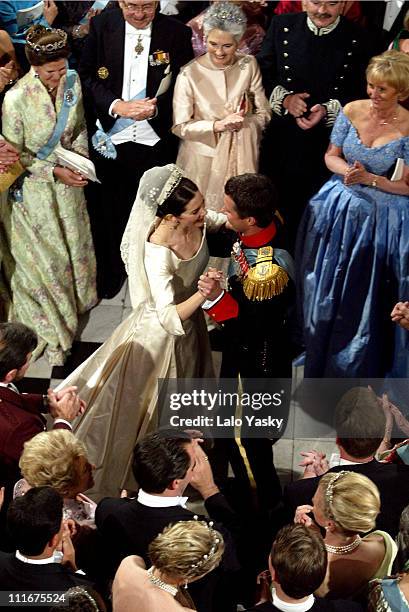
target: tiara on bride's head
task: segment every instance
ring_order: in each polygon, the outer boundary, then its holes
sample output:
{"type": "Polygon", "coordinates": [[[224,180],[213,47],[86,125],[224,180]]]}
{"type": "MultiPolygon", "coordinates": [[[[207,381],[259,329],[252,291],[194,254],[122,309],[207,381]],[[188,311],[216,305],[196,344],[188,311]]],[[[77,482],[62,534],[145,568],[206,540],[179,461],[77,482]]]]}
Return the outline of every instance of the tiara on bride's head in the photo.
{"type": "Polygon", "coordinates": [[[151,201],[151,204],[159,207],[164,204],[167,199],[173,192],[179,184],[182,178],[183,178],[183,174],[180,168],[174,164],[169,164],[170,174],[161,190],[157,187],[152,187],[148,192],[148,197],[151,201]]]}

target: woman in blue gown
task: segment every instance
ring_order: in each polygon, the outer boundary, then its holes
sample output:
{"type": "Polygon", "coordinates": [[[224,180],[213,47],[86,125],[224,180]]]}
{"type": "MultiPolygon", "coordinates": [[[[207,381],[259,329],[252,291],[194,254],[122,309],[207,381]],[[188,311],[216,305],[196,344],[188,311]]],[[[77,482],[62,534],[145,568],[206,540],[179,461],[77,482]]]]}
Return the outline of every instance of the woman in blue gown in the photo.
{"type": "Polygon", "coordinates": [[[409,113],[398,103],[409,94],[409,56],[396,51],[389,51],[372,59],[367,70],[369,100],[359,100],[347,104],[335,123],[325,161],[333,176],[310,201],[301,226],[297,251],[306,349],[305,377],[409,377],[409,333],[391,322],[390,313],[396,301],[409,299],[409,113]],[[398,157],[404,160],[402,178],[393,181],[387,178],[388,171],[396,166],[398,157]]]}

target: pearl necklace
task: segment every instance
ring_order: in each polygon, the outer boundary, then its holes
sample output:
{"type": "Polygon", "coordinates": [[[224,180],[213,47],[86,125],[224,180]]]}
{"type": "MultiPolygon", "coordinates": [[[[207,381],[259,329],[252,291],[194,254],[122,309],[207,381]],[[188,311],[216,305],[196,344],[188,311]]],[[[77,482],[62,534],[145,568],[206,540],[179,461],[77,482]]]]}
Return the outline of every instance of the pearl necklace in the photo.
{"type": "Polygon", "coordinates": [[[178,591],[178,587],[169,584],[165,582],[153,575],[154,566],[153,568],[153,566],[147,570],[149,576],[149,580],[152,584],[165,591],[169,593],[170,593],[174,598],[178,591]]]}
{"type": "Polygon", "coordinates": [[[354,541],[348,545],[340,546],[331,545],[325,543],[325,547],[328,553],[336,554],[338,555],[347,554],[351,552],[357,548],[361,543],[361,539],[359,535],[357,535],[354,541]]]}

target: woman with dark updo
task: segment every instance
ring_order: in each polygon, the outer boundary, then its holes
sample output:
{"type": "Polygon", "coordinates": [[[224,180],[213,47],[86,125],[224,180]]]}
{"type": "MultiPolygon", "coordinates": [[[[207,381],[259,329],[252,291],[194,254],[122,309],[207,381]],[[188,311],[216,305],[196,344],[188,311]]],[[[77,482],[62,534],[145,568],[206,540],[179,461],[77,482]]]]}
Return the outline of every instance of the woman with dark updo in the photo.
{"type": "Polygon", "coordinates": [[[32,69],[6,94],[3,105],[3,133],[5,140],[16,148],[25,171],[10,189],[8,201],[2,212],[2,221],[8,249],[4,256],[5,277],[12,293],[13,317],[36,331],[39,340],[35,356],[44,352],[51,365],[63,365],[71,346],[77,329],[79,315],[90,309],[96,303],[95,272],[95,257],[83,189],[87,182],[81,175],[58,165],[58,157],[55,151],[57,145],[84,156],[88,155],[87,138],[80,82],[75,71],[67,70],[68,45],[66,32],[34,25],[27,34],[26,55],[32,69]]]}
{"type": "Polygon", "coordinates": [[[198,278],[206,268],[209,256],[205,236],[207,230],[221,226],[227,220],[223,214],[205,211],[203,197],[193,182],[183,177],[182,172],[176,165],[170,164],[163,167],[155,167],[145,173],[140,182],[137,195],[121,245],[122,256],[128,273],[130,294],[133,311],[119,326],[105,344],[101,347],[61,385],[77,385],[80,396],[88,403],[88,409],[74,428],[74,432],[86,445],[92,462],[96,465],[94,489],[89,492],[90,496],[117,495],[125,483],[132,453],[137,440],[156,425],[156,407],[158,396],[158,380],[172,378],[208,378],[213,376],[210,347],[204,318],[201,307],[205,299],[197,289],[198,278]]]}

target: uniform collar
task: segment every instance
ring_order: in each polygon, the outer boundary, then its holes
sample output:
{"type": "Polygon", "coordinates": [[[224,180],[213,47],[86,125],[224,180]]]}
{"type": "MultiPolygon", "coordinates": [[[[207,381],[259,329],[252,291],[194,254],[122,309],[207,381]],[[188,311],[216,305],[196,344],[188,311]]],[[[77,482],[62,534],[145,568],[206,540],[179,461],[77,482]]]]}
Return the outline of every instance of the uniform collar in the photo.
{"type": "Polygon", "coordinates": [[[273,239],[277,232],[275,224],[273,220],[267,227],[262,229],[256,233],[248,236],[244,236],[239,233],[240,240],[245,247],[259,247],[264,245],[268,243],[273,239]]]}
{"type": "Polygon", "coordinates": [[[338,25],[340,21],[340,16],[338,16],[336,20],[330,25],[328,27],[318,28],[308,16],[307,17],[307,24],[308,28],[316,35],[319,36],[323,36],[328,34],[332,32],[338,25]]]}

